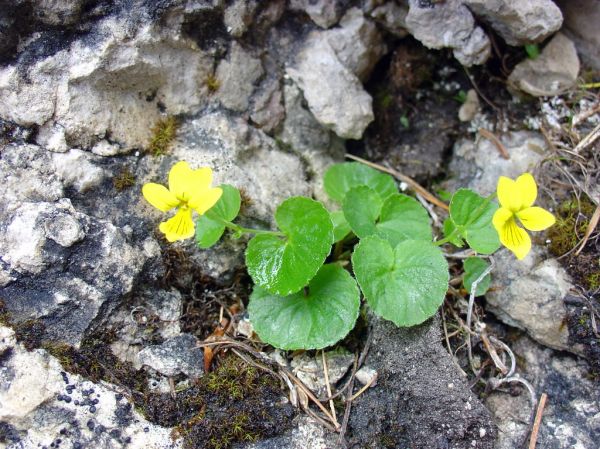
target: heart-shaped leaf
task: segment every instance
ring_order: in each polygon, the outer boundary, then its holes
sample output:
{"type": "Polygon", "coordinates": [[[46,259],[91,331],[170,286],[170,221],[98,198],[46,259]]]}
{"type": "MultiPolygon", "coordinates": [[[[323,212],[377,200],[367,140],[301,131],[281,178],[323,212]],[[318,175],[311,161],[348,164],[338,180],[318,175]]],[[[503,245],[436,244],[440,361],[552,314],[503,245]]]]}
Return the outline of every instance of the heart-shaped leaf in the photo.
{"type": "Polygon", "coordinates": [[[351,231],[351,229],[345,218],[343,211],[339,210],[330,212],[330,217],[332,221],[334,227],[333,231],[334,235],[334,243],[340,241],[346,237],[351,231]]]}
{"type": "Polygon", "coordinates": [[[324,175],[324,187],[329,196],[335,201],[341,204],[347,192],[354,187],[363,185],[371,188],[384,200],[390,195],[397,192],[396,184],[391,176],[380,172],[363,164],[352,162],[331,165],[324,175]]]}
{"type": "Polygon", "coordinates": [[[287,350],[304,349],[320,349],[331,345],[344,338],[353,327],[359,314],[360,302],[360,294],[355,281],[349,273],[338,265],[329,264],[321,267],[309,284],[307,292],[302,291],[286,296],[273,295],[259,286],[255,286],[248,308],[250,318],[255,330],[262,340],[278,348],[287,350]]]}
{"type": "Polygon", "coordinates": [[[343,204],[344,214],[350,226],[356,235],[362,238],[372,235],[377,235],[389,241],[392,247],[405,240],[432,240],[432,232],[427,211],[415,199],[405,195],[397,193],[391,195],[383,202],[375,191],[365,186],[359,186],[351,189],[347,192],[343,204]]]}
{"type": "Polygon", "coordinates": [[[385,240],[377,236],[370,236],[363,239],[356,247],[352,257],[352,264],[356,278],[369,305],[379,315],[393,322],[398,326],[409,326],[419,324],[435,314],[438,308],[443,302],[448,286],[449,276],[447,263],[440,250],[430,242],[419,240],[407,240],[400,243],[394,248],[385,240]]]}
{"type": "Polygon", "coordinates": [[[220,186],[223,192],[217,203],[196,221],[196,241],[199,247],[204,249],[209,248],[218,242],[224,232],[225,228],[223,221],[231,221],[235,219],[239,212],[241,204],[241,199],[239,190],[230,185],[224,184],[220,186]]]}
{"type": "Polygon", "coordinates": [[[485,254],[491,254],[500,247],[500,243],[498,235],[492,224],[492,219],[495,212],[499,207],[496,203],[487,199],[468,189],[459,189],[453,196],[450,205],[450,217],[458,231],[457,234],[465,239],[471,248],[480,253],[485,254]]]}
{"type": "Polygon", "coordinates": [[[255,283],[272,293],[284,296],[299,291],[315,275],[329,253],[333,242],[333,226],[329,213],[321,203],[305,197],[292,197],[281,203],[275,214],[276,223],[286,237],[281,237],[276,235],[262,234],[256,236],[249,241],[246,253],[246,262],[249,273],[255,283]]]}
{"type": "MultiPolygon", "coordinates": [[[[478,257],[469,257],[463,262],[464,272],[463,284],[468,293],[471,293],[472,285],[481,275],[489,267],[489,263],[478,257]]],[[[475,295],[480,296],[485,294],[489,288],[491,280],[491,275],[488,273],[478,284],[476,290],[475,295]]]]}

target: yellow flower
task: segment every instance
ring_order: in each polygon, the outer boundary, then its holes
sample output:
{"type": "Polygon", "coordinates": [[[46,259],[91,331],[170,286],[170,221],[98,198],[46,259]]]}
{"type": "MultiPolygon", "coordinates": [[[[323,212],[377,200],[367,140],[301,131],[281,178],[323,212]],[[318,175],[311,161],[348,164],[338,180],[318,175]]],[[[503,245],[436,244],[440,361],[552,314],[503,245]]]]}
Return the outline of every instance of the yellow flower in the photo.
{"type": "Polygon", "coordinates": [[[493,217],[493,224],[499,235],[501,243],[515,254],[519,260],[523,259],[529,252],[531,248],[531,239],[525,230],[517,225],[516,217],[526,229],[533,231],[541,231],[555,224],[555,218],[551,213],[540,207],[531,207],[537,198],[537,186],[532,175],[528,173],[524,173],[515,180],[501,176],[498,181],[497,194],[501,207],[496,211],[493,217]]]}
{"type": "Polygon", "coordinates": [[[223,193],[221,188],[212,188],[212,170],[208,167],[203,167],[193,171],[185,160],[175,164],[170,170],[168,180],[169,188],[155,183],[148,183],[143,186],[142,191],[144,197],[151,205],[164,212],[177,208],[177,213],[170,219],[161,223],[159,227],[160,231],[164,233],[169,242],[186,239],[194,236],[195,231],[192,216],[192,209],[201,215],[214,206],[223,193]]]}

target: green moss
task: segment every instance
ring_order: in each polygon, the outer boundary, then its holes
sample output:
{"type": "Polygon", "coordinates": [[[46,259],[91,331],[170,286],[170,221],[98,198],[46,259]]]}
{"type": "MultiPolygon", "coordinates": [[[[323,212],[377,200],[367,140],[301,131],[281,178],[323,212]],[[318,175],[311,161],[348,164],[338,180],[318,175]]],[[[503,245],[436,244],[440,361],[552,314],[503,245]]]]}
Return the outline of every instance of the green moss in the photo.
{"type": "Polygon", "coordinates": [[[214,75],[210,75],[205,79],[205,84],[210,92],[215,92],[220,88],[221,84],[217,77],[214,75]]]}
{"type": "Polygon", "coordinates": [[[586,280],[588,284],[588,289],[592,291],[596,291],[596,290],[600,289],[600,260],[598,264],[596,267],[595,271],[590,273],[587,277],[586,275],[586,280]]]}
{"type": "Polygon", "coordinates": [[[132,187],[135,183],[135,177],[128,168],[123,168],[113,179],[113,184],[116,190],[121,191],[127,188],[132,187]]]}
{"type": "Polygon", "coordinates": [[[585,233],[590,219],[596,207],[591,200],[585,196],[582,196],[579,203],[575,200],[565,201],[556,209],[556,224],[547,230],[547,235],[551,242],[549,248],[553,254],[559,256],[565,254],[576,246],[581,238],[585,233]]]}
{"type": "Polygon", "coordinates": [[[171,116],[163,120],[158,121],[152,130],[152,136],[148,148],[148,152],[154,156],[160,156],[168,153],[171,145],[176,136],[177,130],[179,125],[177,119],[171,116]]]}
{"type": "Polygon", "coordinates": [[[177,422],[172,434],[173,438],[182,438],[185,449],[226,449],[236,443],[253,442],[281,431],[289,425],[293,411],[289,405],[265,405],[279,402],[281,391],[278,382],[270,376],[245,363],[235,356],[230,355],[223,358],[213,372],[207,374],[192,387],[177,393],[177,408],[171,411],[171,417],[166,416],[165,409],[161,404],[162,400],[173,402],[169,395],[148,397],[148,405],[145,410],[150,411],[150,419],[157,417],[160,425],[168,425],[177,422]]]}
{"type": "Polygon", "coordinates": [[[10,326],[10,315],[7,309],[6,308],[4,301],[0,299],[0,325],[5,326],[10,326]]]}

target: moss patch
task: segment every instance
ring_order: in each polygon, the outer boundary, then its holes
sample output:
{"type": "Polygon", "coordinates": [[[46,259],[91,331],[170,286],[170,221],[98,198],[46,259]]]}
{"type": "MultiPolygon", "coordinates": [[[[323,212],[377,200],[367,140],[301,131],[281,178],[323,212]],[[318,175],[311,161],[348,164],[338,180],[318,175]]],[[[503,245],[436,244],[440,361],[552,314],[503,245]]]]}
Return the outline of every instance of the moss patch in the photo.
{"type": "Polygon", "coordinates": [[[163,120],[158,121],[152,130],[152,136],[148,148],[148,152],[154,156],[158,156],[167,154],[176,135],[179,124],[176,118],[171,116],[163,120]]]}
{"type": "Polygon", "coordinates": [[[113,179],[113,184],[114,188],[118,191],[122,191],[127,188],[132,187],[135,183],[135,177],[131,171],[127,168],[123,168],[113,179]]]}
{"type": "Polygon", "coordinates": [[[556,210],[556,224],[547,230],[547,235],[551,242],[549,246],[550,251],[556,256],[560,256],[573,249],[584,235],[595,208],[594,203],[586,196],[582,196],[579,203],[574,199],[562,203],[556,210]]]}
{"type": "Polygon", "coordinates": [[[164,426],[174,427],[173,438],[182,438],[186,449],[223,449],[231,447],[235,443],[252,442],[275,435],[289,427],[294,413],[292,405],[281,403],[281,389],[278,381],[266,373],[246,364],[235,356],[229,355],[221,359],[216,369],[202,378],[193,386],[177,393],[175,401],[170,395],[160,394],[147,396],[142,404],[138,404],[146,413],[150,420],[164,426]]]}

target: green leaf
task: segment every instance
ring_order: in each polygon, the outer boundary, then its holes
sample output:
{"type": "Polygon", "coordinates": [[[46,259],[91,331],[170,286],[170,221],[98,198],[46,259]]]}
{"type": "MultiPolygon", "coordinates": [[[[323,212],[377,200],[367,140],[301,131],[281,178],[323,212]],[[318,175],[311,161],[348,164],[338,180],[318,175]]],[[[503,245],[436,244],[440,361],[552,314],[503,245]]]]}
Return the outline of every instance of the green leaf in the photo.
{"type": "Polygon", "coordinates": [[[440,250],[431,243],[419,240],[407,240],[400,243],[394,248],[386,241],[374,235],[364,239],[357,245],[352,257],[352,264],[356,278],[369,305],[379,315],[393,322],[398,326],[409,326],[419,324],[435,314],[445,297],[449,280],[448,265],[440,250]]]}
{"type": "Polygon", "coordinates": [[[255,283],[272,293],[284,296],[299,291],[315,275],[329,253],[333,242],[333,226],[329,213],[321,203],[305,197],[292,197],[283,202],[278,208],[275,214],[275,219],[280,229],[286,237],[267,234],[257,235],[249,241],[246,253],[246,262],[249,273],[255,283]]]}
{"type": "Polygon", "coordinates": [[[528,58],[534,60],[538,58],[540,54],[540,50],[538,45],[536,44],[525,44],[524,48],[527,54],[528,58]]]}
{"type": "Polygon", "coordinates": [[[450,217],[458,231],[459,235],[464,238],[472,249],[482,254],[491,254],[500,247],[500,243],[498,235],[492,224],[492,218],[498,207],[496,203],[489,200],[468,189],[459,189],[453,196],[450,205],[450,217]]]}
{"type": "Polygon", "coordinates": [[[222,220],[231,221],[236,218],[240,210],[241,200],[239,190],[230,185],[224,184],[220,186],[224,192],[217,203],[196,221],[196,241],[199,247],[203,249],[209,248],[218,242],[225,230],[222,220]]]}
{"type": "Polygon", "coordinates": [[[343,204],[344,214],[350,226],[356,235],[362,238],[372,235],[377,235],[389,241],[392,247],[404,240],[432,240],[432,231],[430,226],[428,213],[415,199],[405,195],[397,193],[391,195],[383,202],[375,191],[365,186],[353,187],[346,195],[343,204]]]}
{"type": "Polygon", "coordinates": [[[286,296],[273,295],[259,286],[255,286],[248,308],[250,318],[255,330],[262,340],[278,348],[287,350],[304,349],[320,349],[331,345],[344,338],[353,327],[359,314],[360,302],[360,294],[355,281],[349,273],[338,265],[329,264],[321,267],[309,284],[307,294],[303,291],[286,296]]]}
{"type": "Polygon", "coordinates": [[[460,235],[461,234],[456,231],[456,227],[450,217],[449,217],[444,220],[443,225],[443,233],[446,238],[450,237],[449,242],[458,247],[462,247],[464,244],[464,242],[460,235]]]}
{"type": "Polygon", "coordinates": [[[329,196],[335,201],[341,204],[347,192],[354,187],[363,185],[371,188],[384,200],[390,195],[397,192],[396,184],[391,176],[380,172],[363,164],[355,162],[333,164],[326,172],[324,176],[324,187],[329,196]]]}
{"type": "MultiPolygon", "coordinates": [[[[470,295],[471,292],[472,285],[489,266],[489,262],[477,257],[469,257],[463,262],[464,272],[463,283],[465,288],[470,295]]],[[[485,294],[489,288],[491,280],[491,276],[489,273],[478,283],[476,290],[475,295],[480,296],[485,294]]]]}
{"type": "Polygon", "coordinates": [[[340,210],[336,211],[330,212],[330,217],[332,221],[334,227],[333,231],[334,235],[334,243],[338,242],[345,238],[351,231],[351,229],[344,216],[343,211],[340,210]]]}

